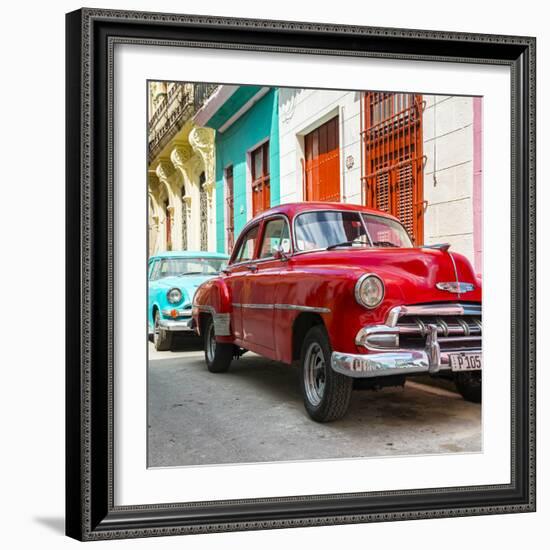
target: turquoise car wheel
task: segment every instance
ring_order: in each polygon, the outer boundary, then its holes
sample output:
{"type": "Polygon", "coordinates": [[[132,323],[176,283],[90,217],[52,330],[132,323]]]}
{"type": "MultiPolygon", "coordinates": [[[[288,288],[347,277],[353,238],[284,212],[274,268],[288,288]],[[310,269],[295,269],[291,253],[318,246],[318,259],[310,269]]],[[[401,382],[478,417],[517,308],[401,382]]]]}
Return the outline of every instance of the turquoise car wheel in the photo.
{"type": "Polygon", "coordinates": [[[155,313],[154,324],[154,331],[153,340],[156,351],[167,351],[171,349],[172,339],[172,333],[168,332],[160,327],[160,313],[157,309],[155,313]]]}

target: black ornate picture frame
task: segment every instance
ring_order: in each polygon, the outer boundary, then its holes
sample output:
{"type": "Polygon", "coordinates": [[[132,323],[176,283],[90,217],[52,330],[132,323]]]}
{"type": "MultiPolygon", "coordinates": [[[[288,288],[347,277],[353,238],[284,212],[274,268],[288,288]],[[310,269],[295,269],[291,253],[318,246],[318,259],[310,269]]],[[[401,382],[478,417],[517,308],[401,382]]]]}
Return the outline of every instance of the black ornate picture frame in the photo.
{"type": "Polygon", "coordinates": [[[66,322],[66,533],[80,540],[91,540],[340,524],[535,511],[535,38],[506,36],[195,16],[84,9],[67,14],[66,59],[67,66],[66,195],[67,212],[66,271],[67,299],[66,322]],[[113,493],[113,368],[113,259],[116,252],[113,248],[113,44],[122,43],[240,49],[268,52],[308,53],[510,66],[511,73],[512,288],[511,305],[511,483],[504,485],[301,496],[206,502],[180,503],[115,507],[113,493]]]}

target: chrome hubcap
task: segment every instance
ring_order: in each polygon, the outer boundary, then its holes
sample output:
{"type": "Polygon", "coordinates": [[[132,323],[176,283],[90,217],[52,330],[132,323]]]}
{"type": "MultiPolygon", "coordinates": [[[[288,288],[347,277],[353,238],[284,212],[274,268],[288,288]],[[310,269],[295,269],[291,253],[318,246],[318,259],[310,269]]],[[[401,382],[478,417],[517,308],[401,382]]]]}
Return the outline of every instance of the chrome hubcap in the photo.
{"type": "Polygon", "coordinates": [[[206,340],[207,340],[206,345],[206,349],[207,357],[209,362],[213,362],[215,356],[216,344],[214,329],[213,324],[210,324],[206,340]]]}
{"type": "Polygon", "coordinates": [[[306,353],[304,367],[304,383],[306,395],[309,402],[314,406],[318,406],[323,398],[326,382],[326,363],[322,349],[318,343],[312,343],[309,347],[306,353]]]}

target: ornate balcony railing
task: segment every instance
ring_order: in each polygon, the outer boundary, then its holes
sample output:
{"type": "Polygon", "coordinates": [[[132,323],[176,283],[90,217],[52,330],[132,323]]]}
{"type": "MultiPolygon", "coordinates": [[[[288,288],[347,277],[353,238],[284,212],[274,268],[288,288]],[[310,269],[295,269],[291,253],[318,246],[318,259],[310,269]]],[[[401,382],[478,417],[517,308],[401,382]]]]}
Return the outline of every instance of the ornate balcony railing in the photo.
{"type": "Polygon", "coordinates": [[[149,162],[153,160],[163,148],[167,144],[213,93],[217,86],[212,84],[185,84],[173,83],[168,86],[167,93],[159,97],[155,110],[149,122],[148,150],[149,162]]]}
{"type": "Polygon", "coordinates": [[[218,86],[217,84],[206,83],[194,84],[194,103],[195,111],[199,110],[213,93],[218,86]]]}

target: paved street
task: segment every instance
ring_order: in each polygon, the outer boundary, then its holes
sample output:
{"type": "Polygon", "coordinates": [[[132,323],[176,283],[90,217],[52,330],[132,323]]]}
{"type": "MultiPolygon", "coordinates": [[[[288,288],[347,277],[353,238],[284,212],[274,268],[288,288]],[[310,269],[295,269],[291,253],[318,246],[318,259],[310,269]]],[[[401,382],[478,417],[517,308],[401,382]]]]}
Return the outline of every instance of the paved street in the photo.
{"type": "Polygon", "coordinates": [[[481,406],[463,401],[452,389],[453,385],[422,380],[407,383],[404,389],[392,388],[377,391],[354,391],[349,414],[342,420],[327,424],[318,424],[309,419],[304,409],[299,389],[298,370],[249,354],[234,362],[229,372],[224,374],[211,374],[206,369],[200,343],[185,340],[178,343],[176,352],[156,352],[149,343],[149,453],[148,462],[150,467],[352,457],[361,457],[474,452],[481,451],[481,406]]]}

